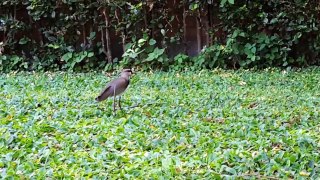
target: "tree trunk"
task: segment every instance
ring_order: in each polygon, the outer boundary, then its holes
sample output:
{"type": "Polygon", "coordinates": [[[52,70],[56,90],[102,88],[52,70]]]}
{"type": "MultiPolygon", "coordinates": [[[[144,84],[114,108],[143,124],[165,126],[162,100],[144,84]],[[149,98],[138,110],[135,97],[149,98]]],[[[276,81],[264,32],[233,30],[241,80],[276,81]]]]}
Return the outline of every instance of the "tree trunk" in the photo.
{"type": "Polygon", "coordinates": [[[144,23],[146,29],[145,29],[152,38],[155,39],[155,30],[154,26],[152,26],[150,34],[149,31],[149,22],[153,22],[152,21],[154,18],[154,10],[153,12],[154,4],[155,4],[154,0],[147,0],[146,3],[146,7],[144,9],[145,12],[144,23]],[[151,16],[150,17],[150,18],[147,17],[151,16]]]}
{"type": "Polygon", "coordinates": [[[82,32],[83,44],[82,49],[85,50],[86,50],[87,43],[86,40],[86,31],[84,23],[82,26],[82,32]]]}
{"type": "Polygon", "coordinates": [[[105,45],[104,35],[104,31],[102,27],[101,30],[101,37],[102,51],[106,57],[107,62],[108,61],[107,56],[108,53],[107,52],[105,45]]]}
{"type": "Polygon", "coordinates": [[[105,7],[103,10],[103,14],[105,19],[105,27],[106,25],[105,32],[106,44],[106,48],[107,52],[106,52],[108,63],[113,63],[113,61],[111,49],[111,42],[109,28],[109,17],[106,11],[107,11],[105,7]]]}
{"type": "Polygon", "coordinates": [[[183,38],[182,42],[183,41],[184,48],[184,52],[187,56],[188,55],[187,42],[187,35],[186,31],[187,31],[186,23],[186,19],[187,15],[186,9],[185,5],[186,6],[184,2],[183,5],[183,38]]]}
{"type": "Polygon", "coordinates": [[[207,42],[208,46],[210,46],[214,43],[212,42],[213,40],[213,34],[212,30],[213,24],[213,14],[211,13],[215,12],[211,10],[214,8],[213,3],[213,1],[210,1],[211,4],[207,4],[207,21],[206,25],[207,25],[206,31],[207,33],[207,40],[208,38],[207,42]]]}
{"type": "Polygon", "coordinates": [[[202,39],[202,33],[203,25],[201,17],[200,8],[197,13],[196,22],[197,20],[196,27],[197,25],[196,29],[197,27],[197,49],[198,53],[201,51],[203,42],[202,39]]]}

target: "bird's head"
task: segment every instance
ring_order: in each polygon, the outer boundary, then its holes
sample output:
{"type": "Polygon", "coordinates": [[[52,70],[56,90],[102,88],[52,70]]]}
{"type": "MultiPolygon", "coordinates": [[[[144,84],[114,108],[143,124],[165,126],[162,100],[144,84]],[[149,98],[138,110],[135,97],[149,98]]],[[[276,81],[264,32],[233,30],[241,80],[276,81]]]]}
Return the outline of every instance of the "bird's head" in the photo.
{"type": "Polygon", "coordinates": [[[123,69],[121,73],[121,77],[128,78],[131,76],[132,76],[133,72],[131,69],[123,69]]]}

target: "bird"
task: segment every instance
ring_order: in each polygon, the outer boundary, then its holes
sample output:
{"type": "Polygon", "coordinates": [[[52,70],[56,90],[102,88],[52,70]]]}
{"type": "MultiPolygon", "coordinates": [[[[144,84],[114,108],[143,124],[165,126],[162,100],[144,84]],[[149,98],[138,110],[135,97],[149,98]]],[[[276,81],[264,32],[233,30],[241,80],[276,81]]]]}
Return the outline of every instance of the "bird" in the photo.
{"type": "Polygon", "coordinates": [[[130,83],[130,76],[132,76],[133,72],[131,69],[123,69],[119,77],[118,78],[113,80],[109,83],[106,86],[96,98],[95,100],[99,102],[105,100],[110,97],[113,97],[113,112],[117,111],[116,110],[116,105],[115,100],[116,102],[116,96],[120,97],[118,101],[119,109],[121,109],[121,95],[125,92],[127,88],[130,83]]]}

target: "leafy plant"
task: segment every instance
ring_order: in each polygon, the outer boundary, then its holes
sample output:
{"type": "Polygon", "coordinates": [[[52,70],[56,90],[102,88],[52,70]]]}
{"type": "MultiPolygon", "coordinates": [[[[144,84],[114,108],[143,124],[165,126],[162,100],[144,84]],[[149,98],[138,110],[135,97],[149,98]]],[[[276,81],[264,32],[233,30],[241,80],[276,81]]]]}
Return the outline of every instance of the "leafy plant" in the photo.
{"type": "Polygon", "coordinates": [[[255,67],[262,68],[274,66],[285,67],[319,65],[320,35],[319,30],[318,5],[317,1],[280,1],[276,0],[264,1],[243,1],[227,0],[205,1],[174,1],[172,9],[172,2],[156,0],[152,1],[85,1],[81,2],[72,0],[56,1],[24,1],[20,0],[8,1],[0,1],[0,28],[1,40],[0,51],[6,60],[16,56],[21,58],[21,64],[4,63],[2,68],[8,70],[33,70],[40,71],[73,69],[82,71],[113,68],[114,64],[120,62],[123,66],[136,65],[145,69],[152,68],[166,69],[170,68],[184,69],[180,63],[175,67],[170,65],[175,64],[174,56],[180,53],[188,54],[188,33],[195,33],[189,30],[187,24],[192,23],[197,23],[197,39],[201,41],[199,45],[206,43],[206,47],[198,57],[190,57],[192,63],[186,63],[187,68],[212,68],[216,67],[237,68],[250,68],[255,67]],[[70,52],[74,54],[67,66],[61,59],[63,55],[70,52]],[[83,52],[93,52],[95,56],[84,58],[83,52]],[[178,47],[177,52],[171,52],[171,47],[178,47]],[[123,52],[123,61],[119,55],[123,52]],[[205,42],[202,35],[206,35],[205,42]],[[112,53],[116,50],[116,55],[112,53]]]}
{"type": "Polygon", "coordinates": [[[11,56],[3,55],[1,56],[0,57],[0,71],[3,72],[9,72],[13,70],[17,70],[20,69],[24,70],[28,70],[28,64],[23,58],[16,55],[11,56]]]}
{"type": "Polygon", "coordinates": [[[170,69],[178,71],[178,70],[182,70],[181,71],[185,68],[191,65],[190,59],[189,56],[188,56],[184,54],[180,54],[176,55],[173,59],[173,61],[170,66],[170,69]]]}
{"type": "Polygon", "coordinates": [[[121,62],[122,66],[126,66],[130,64],[134,64],[136,66],[141,66],[142,68],[153,67],[168,67],[168,59],[164,48],[158,48],[156,45],[156,41],[151,38],[150,39],[146,33],[143,38],[142,38],[137,41],[135,41],[135,37],[132,41],[132,43],[127,44],[125,53],[123,55],[123,61],[121,62]]]}
{"type": "Polygon", "coordinates": [[[123,111],[118,110],[115,116],[112,112],[112,99],[99,104],[93,101],[101,89],[111,78],[99,73],[24,73],[0,74],[0,179],[59,179],[63,178],[76,179],[80,178],[101,179],[107,177],[113,179],[273,179],[319,179],[320,172],[319,139],[320,98],[319,90],[320,68],[291,71],[269,69],[254,71],[250,70],[228,71],[219,69],[198,71],[138,72],[132,77],[130,87],[123,95],[123,111]]]}
{"type": "MultiPolygon", "coordinates": [[[[223,30],[226,35],[225,45],[229,52],[229,57],[224,61],[231,66],[235,65],[247,68],[253,67],[288,66],[304,66],[309,63],[314,63],[318,60],[310,60],[318,56],[313,50],[319,48],[320,44],[310,39],[318,39],[319,33],[319,19],[314,16],[313,6],[311,2],[294,1],[287,3],[278,1],[258,2],[252,1],[248,2],[240,1],[236,1],[234,5],[226,4],[224,0],[220,9],[219,17],[222,23],[221,29],[217,28],[217,32],[223,30]],[[307,20],[306,17],[312,17],[307,20]]],[[[224,44],[223,42],[215,44],[224,44]]]]}
{"type": "Polygon", "coordinates": [[[92,52],[82,51],[84,52],[77,53],[73,52],[69,52],[65,54],[62,56],[62,60],[66,62],[63,67],[63,69],[73,70],[76,64],[78,64],[86,60],[88,59],[86,58],[90,58],[94,56],[94,53],[92,52]]]}

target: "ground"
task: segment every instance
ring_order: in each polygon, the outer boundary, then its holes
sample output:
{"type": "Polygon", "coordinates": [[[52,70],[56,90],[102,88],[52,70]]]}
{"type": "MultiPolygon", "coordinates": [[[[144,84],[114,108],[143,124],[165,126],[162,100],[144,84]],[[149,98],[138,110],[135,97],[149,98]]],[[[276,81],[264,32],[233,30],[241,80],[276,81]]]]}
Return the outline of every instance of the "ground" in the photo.
{"type": "Polygon", "coordinates": [[[221,70],[189,72],[138,72],[132,79],[128,90],[122,98],[124,110],[112,115],[112,99],[98,103],[93,100],[112,77],[108,77],[101,73],[13,73],[0,75],[0,177],[32,178],[101,178],[107,176],[113,179],[125,178],[150,179],[168,179],[174,177],[178,179],[221,178],[243,178],[258,179],[297,178],[301,177],[315,179],[320,177],[320,140],[319,114],[320,110],[320,69],[313,68],[299,71],[288,71],[272,69],[258,71],[248,70],[231,71],[221,70]]]}

